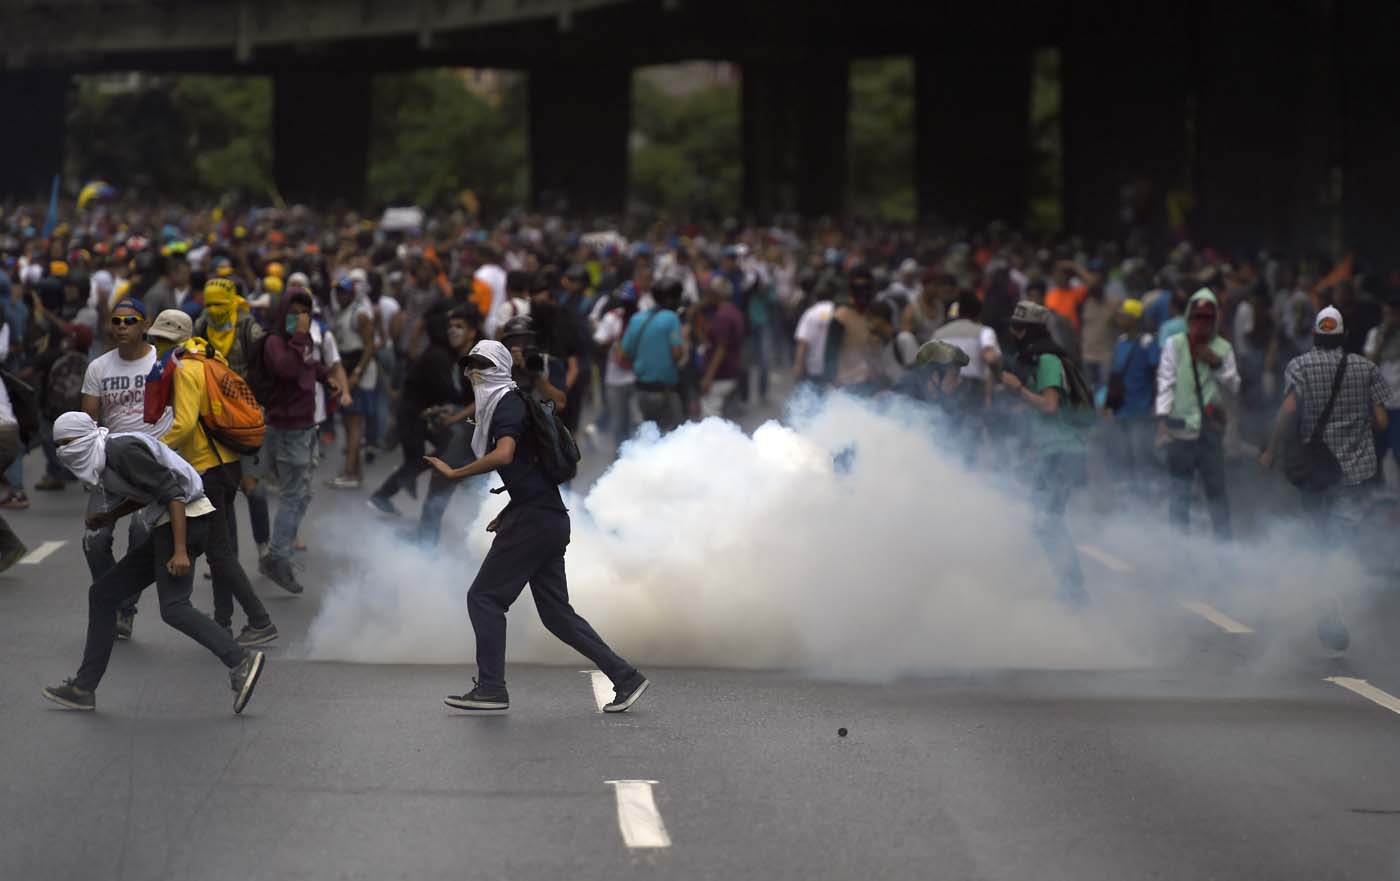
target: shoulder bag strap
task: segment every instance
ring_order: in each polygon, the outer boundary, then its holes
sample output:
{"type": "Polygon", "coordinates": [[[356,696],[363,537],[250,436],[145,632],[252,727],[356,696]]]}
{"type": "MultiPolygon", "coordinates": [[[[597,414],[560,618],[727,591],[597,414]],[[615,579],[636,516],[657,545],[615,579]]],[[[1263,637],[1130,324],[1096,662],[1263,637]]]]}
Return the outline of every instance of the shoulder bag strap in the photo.
{"type": "Polygon", "coordinates": [[[623,352],[629,360],[635,360],[637,351],[639,350],[643,340],[644,335],[650,322],[660,313],[661,309],[658,305],[649,313],[640,326],[631,351],[622,346],[623,352]]]}
{"type": "Polygon", "coordinates": [[[1199,380],[1198,368],[1196,360],[1190,344],[1189,338],[1185,338],[1183,341],[1190,359],[1195,392],[1202,419],[1204,424],[1205,408],[1200,379],[1199,380]]]}
{"type": "Polygon", "coordinates": [[[1342,384],[1348,358],[1348,354],[1343,350],[1341,360],[1337,369],[1329,398],[1314,428],[1309,441],[1309,445],[1314,445],[1321,439],[1323,432],[1331,414],[1342,384]]]}

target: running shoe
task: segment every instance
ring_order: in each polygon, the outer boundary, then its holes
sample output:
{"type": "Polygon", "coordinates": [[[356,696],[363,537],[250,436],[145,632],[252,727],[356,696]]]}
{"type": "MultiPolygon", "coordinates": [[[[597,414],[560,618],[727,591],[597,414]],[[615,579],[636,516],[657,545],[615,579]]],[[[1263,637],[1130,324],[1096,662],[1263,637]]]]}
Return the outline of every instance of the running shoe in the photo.
{"type": "Polygon", "coordinates": [[[504,688],[498,689],[488,689],[481,687],[473,677],[474,688],[468,693],[461,695],[449,696],[443,700],[446,705],[457,709],[473,711],[497,712],[507,710],[509,706],[508,692],[504,688]]]}
{"type": "Polygon", "coordinates": [[[613,701],[603,707],[603,713],[620,713],[628,711],[649,687],[649,681],[637,670],[633,675],[620,684],[615,685],[615,697],[613,701]]]}
{"type": "Polygon", "coordinates": [[[234,711],[236,715],[241,713],[251,697],[265,664],[265,654],[260,651],[251,651],[246,653],[242,661],[230,671],[231,688],[235,692],[234,711]]]}
{"type": "Polygon", "coordinates": [[[74,680],[70,678],[65,680],[62,685],[45,687],[42,691],[43,697],[67,709],[86,711],[95,710],[95,692],[79,688],[74,684],[74,680]]]}

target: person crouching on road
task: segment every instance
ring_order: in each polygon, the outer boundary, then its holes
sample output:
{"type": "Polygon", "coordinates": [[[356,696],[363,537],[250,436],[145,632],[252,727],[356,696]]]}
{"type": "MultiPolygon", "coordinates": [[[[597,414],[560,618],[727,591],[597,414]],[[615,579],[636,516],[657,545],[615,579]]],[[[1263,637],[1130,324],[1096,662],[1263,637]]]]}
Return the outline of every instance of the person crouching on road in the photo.
{"type": "Polygon", "coordinates": [[[263,652],[242,648],[230,634],[191,604],[193,562],[204,552],[213,507],[194,468],[165,445],[143,433],[108,433],[83,412],[67,412],[54,421],[54,437],[59,460],[86,485],[101,486],[106,493],[125,500],[111,511],[89,514],[88,521],[137,514],[148,524],[147,537],[93,583],[89,592],[89,620],[83,658],[76,676],[42,690],[43,697],[71,710],[95,710],[95,691],[107,668],[115,639],[117,612],[123,601],[155,582],[163,621],[211,650],[230,670],[235,713],[242,713],[266,663],[263,652]]]}
{"type": "Polygon", "coordinates": [[[504,673],[506,646],[506,612],[528,582],[543,624],[553,635],[585,656],[615,684],[615,698],[603,711],[616,714],[628,710],[650,685],[644,675],[614,652],[569,603],[564,556],[570,537],[570,520],[557,487],[539,465],[539,453],[530,429],[526,403],[512,377],[512,355],[502,343],[488,340],[477,343],[467,358],[467,374],[473,388],[477,424],[471,441],[476,460],[455,470],[436,457],[426,461],[444,477],[458,479],[498,471],[511,502],[486,528],[496,535],[468,593],[469,614],[475,635],[479,677],[470,693],[445,698],[446,705],[463,710],[505,711],[509,705],[504,673]]]}

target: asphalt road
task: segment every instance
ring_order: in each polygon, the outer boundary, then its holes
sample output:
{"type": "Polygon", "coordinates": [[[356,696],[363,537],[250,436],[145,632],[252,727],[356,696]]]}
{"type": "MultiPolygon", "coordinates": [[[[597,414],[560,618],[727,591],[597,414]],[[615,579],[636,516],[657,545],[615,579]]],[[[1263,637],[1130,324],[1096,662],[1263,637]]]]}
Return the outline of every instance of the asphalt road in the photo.
{"type": "MultiPolygon", "coordinates": [[[[463,690],[472,671],[463,667],[350,665],[297,660],[295,650],[318,606],[321,549],[308,553],[308,594],[296,599],[257,579],[283,635],[248,711],[235,718],[223,668],[200,648],[160,623],[152,596],[144,598],[134,642],[118,645],[95,715],[63,712],[39,698],[39,688],[73,673],[82,648],[87,577],[79,550],[82,493],[71,487],[9,517],[29,546],[65,541],[44,559],[0,574],[0,879],[478,879],[751,878],[1066,879],[1400,879],[1400,703],[1383,705],[1400,691],[1400,590],[1385,590],[1352,616],[1356,644],[1346,662],[1327,662],[1313,644],[1282,665],[1254,663],[1260,632],[1229,633],[1266,626],[1238,610],[1158,605],[1181,644],[1162,664],[1146,669],[1062,672],[965,670],[871,684],[823,680],[793,672],[648,668],[656,686],[629,715],[602,716],[585,665],[511,667],[512,710],[504,717],[469,717],[443,707],[440,697],[463,690]]],[[[1091,589],[1124,578],[1134,563],[1097,547],[1084,556],[1091,589]]],[[[362,495],[321,490],[312,510],[361,501],[362,495]]],[[[197,600],[208,607],[207,581],[199,580],[197,600]]]]}

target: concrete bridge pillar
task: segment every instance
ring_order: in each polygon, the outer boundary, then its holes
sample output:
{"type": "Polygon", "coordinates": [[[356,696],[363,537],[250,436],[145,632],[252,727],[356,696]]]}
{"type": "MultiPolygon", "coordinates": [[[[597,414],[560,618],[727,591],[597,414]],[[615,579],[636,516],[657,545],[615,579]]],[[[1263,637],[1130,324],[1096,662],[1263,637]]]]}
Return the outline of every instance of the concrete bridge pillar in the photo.
{"type": "Polygon", "coordinates": [[[0,138],[0,197],[8,196],[39,201],[47,201],[53,176],[61,172],[64,159],[67,98],[70,77],[67,71],[44,69],[0,71],[0,105],[9,124],[5,128],[5,136],[0,138]]]}
{"type": "Polygon", "coordinates": [[[849,59],[837,52],[808,51],[783,54],[742,62],[743,209],[757,217],[767,217],[777,212],[795,212],[808,217],[841,213],[845,208],[847,172],[847,116],[849,96],[849,59]]]}
{"type": "Polygon", "coordinates": [[[582,63],[558,63],[530,70],[528,116],[532,203],[539,209],[591,216],[620,214],[625,208],[628,177],[628,142],[631,112],[631,68],[599,60],[582,63]]]}
{"type": "Polygon", "coordinates": [[[1009,45],[978,47],[961,46],[927,50],[915,57],[915,175],[919,218],[982,224],[1001,219],[1019,226],[1027,216],[1031,163],[1029,123],[1031,75],[1029,46],[1009,45]]]}
{"type": "Polygon", "coordinates": [[[279,192],[288,203],[304,203],[323,206],[337,204],[357,208],[364,207],[367,178],[371,120],[371,75],[365,71],[315,71],[287,70],[274,75],[273,129],[274,149],[274,176],[279,192]]]}

